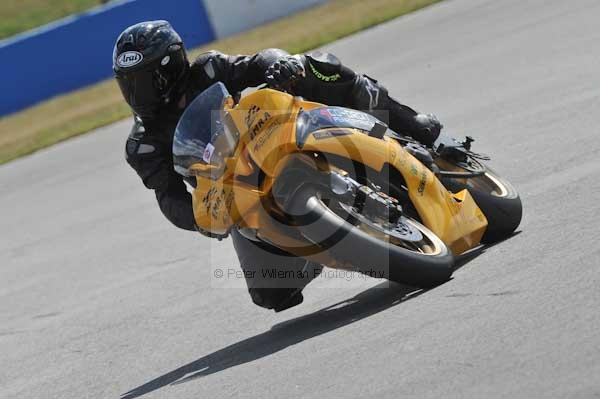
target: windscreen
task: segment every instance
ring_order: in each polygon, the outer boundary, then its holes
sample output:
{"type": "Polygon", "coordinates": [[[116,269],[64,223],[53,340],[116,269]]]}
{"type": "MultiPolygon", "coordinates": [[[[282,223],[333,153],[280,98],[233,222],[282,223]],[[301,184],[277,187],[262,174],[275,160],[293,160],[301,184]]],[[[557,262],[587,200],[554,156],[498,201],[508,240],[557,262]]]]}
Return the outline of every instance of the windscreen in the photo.
{"type": "MultiPolygon", "coordinates": [[[[232,143],[227,140],[218,140],[224,136],[223,111],[225,102],[230,95],[223,83],[218,82],[199,94],[188,106],[181,117],[175,131],[173,146],[174,167],[177,172],[184,176],[191,176],[188,169],[191,165],[199,163],[212,164],[219,163],[231,150],[232,143]]],[[[237,142],[232,146],[235,148],[237,142]]]]}
{"type": "Polygon", "coordinates": [[[353,128],[362,130],[368,132],[372,130],[378,119],[366,113],[341,107],[322,107],[302,112],[298,117],[296,135],[298,142],[304,142],[307,135],[317,130],[334,127],[349,128],[353,128]]]}

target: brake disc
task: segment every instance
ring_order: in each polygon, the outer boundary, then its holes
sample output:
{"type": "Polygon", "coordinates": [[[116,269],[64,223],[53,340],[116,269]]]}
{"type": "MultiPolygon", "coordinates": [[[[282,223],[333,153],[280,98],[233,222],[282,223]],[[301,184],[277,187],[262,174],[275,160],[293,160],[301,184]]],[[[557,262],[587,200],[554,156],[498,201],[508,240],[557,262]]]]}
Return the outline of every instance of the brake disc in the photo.
{"type": "Polygon", "coordinates": [[[421,231],[406,223],[407,219],[402,216],[398,222],[393,228],[393,230],[389,234],[395,238],[397,238],[403,241],[418,242],[423,240],[423,236],[421,231]]]}

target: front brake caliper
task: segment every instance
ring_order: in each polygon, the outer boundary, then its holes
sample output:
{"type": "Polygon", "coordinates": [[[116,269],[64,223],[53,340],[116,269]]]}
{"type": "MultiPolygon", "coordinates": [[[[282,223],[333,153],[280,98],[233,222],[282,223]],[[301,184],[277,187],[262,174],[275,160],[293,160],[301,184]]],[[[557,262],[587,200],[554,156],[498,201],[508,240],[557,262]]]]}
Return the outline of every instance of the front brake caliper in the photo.
{"type": "Polygon", "coordinates": [[[359,183],[347,176],[343,176],[337,173],[331,173],[331,190],[343,203],[351,205],[361,213],[367,216],[385,220],[391,223],[396,223],[402,215],[402,208],[397,199],[390,196],[378,189],[377,191],[365,185],[359,183]]]}

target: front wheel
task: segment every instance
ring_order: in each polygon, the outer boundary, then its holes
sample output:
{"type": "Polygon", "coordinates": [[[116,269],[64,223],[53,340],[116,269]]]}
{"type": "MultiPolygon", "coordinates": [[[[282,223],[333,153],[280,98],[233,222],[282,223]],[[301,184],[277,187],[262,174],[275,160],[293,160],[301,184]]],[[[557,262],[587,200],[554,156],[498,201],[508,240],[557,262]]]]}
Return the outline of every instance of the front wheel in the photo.
{"type": "Polygon", "coordinates": [[[314,187],[306,186],[297,193],[287,206],[289,214],[302,215],[296,227],[306,239],[329,252],[334,259],[342,264],[351,265],[352,269],[373,277],[385,278],[392,281],[425,288],[437,285],[446,281],[452,276],[454,259],[450,250],[433,232],[415,220],[404,216],[392,223],[377,217],[367,215],[352,205],[335,198],[326,198],[314,187]]]}

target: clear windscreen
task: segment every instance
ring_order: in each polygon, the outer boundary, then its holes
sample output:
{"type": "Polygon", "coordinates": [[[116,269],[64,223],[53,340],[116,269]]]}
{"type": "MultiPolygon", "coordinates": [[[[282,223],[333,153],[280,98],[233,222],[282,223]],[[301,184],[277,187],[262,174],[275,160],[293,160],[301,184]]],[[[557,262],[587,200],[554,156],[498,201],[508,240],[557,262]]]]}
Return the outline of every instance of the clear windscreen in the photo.
{"type": "Polygon", "coordinates": [[[226,103],[231,96],[224,85],[219,82],[211,86],[196,97],[188,106],[181,117],[176,128],[173,143],[173,157],[175,170],[186,178],[200,173],[190,171],[190,167],[199,163],[213,166],[210,177],[219,178],[218,174],[223,172],[225,165],[225,159],[233,154],[238,143],[239,136],[238,132],[232,130],[233,125],[224,109],[226,103]]]}
{"type": "Polygon", "coordinates": [[[322,107],[303,112],[299,115],[297,123],[297,133],[303,136],[314,131],[322,129],[335,127],[348,128],[355,128],[369,132],[374,126],[377,121],[375,117],[366,113],[359,111],[341,107],[322,107]]]}

